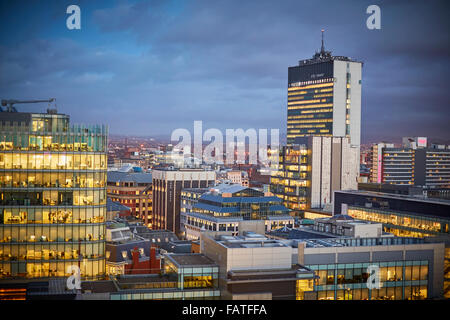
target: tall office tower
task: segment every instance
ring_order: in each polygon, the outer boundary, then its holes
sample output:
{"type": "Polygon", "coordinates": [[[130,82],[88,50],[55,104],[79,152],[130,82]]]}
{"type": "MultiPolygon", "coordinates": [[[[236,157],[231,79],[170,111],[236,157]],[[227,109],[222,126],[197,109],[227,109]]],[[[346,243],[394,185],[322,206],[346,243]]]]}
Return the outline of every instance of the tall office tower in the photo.
{"type": "Polygon", "coordinates": [[[152,171],[153,189],[153,214],[152,229],[164,229],[172,231],[178,235],[181,233],[180,226],[181,191],[185,188],[206,188],[214,185],[216,176],[214,171],[207,171],[203,169],[187,169],[157,168],[152,171]]]}
{"type": "Polygon", "coordinates": [[[0,279],[28,279],[48,277],[66,277],[73,273],[67,273],[69,265],[78,266],[81,270],[81,277],[87,279],[97,279],[105,276],[105,250],[106,184],[107,156],[107,128],[103,126],[69,125],[69,116],[50,112],[46,114],[40,113],[0,112],[0,279]]]}
{"type": "Polygon", "coordinates": [[[296,137],[316,135],[323,136],[348,136],[352,145],[360,145],[361,107],[361,88],[362,62],[356,61],[348,57],[338,56],[332,56],[330,51],[325,51],[323,40],[323,29],[322,31],[322,44],[321,51],[316,53],[312,59],[300,60],[299,65],[288,68],[288,101],[287,124],[287,144],[293,144],[296,137]]]}
{"type": "Polygon", "coordinates": [[[312,208],[321,209],[331,205],[334,190],[356,190],[359,171],[359,147],[350,145],[349,138],[341,137],[325,137],[315,136],[311,137],[296,138],[295,143],[281,148],[279,160],[279,169],[271,175],[271,192],[282,199],[286,207],[293,210],[293,214],[312,208]]]}
{"type": "MultiPolygon", "coordinates": [[[[414,141],[413,148],[407,147],[396,148],[391,144],[380,143],[372,146],[372,158],[378,161],[373,160],[371,168],[371,183],[401,184],[434,187],[450,187],[450,150],[448,146],[440,145],[435,145],[429,148],[425,144],[415,143],[414,141]]],[[[416,141],[422,140],[427,138],[421,138],[416,141]]]]}

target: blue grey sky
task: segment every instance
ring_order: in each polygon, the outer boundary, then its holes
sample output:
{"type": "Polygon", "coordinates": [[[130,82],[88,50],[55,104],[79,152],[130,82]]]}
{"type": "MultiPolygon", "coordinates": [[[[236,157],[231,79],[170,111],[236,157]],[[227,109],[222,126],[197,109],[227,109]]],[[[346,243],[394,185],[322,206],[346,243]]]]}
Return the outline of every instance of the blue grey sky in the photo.
{"type": "MultiPolygon", "coordinates": [[[[171,0],[143,1],[31,1],[15,1],[2,1],[0,5],[0,99],[41,99],[55,97],[59,111],[71,115],[72,122],[109,124],[111,134],[153,136],[170,135],[175,128],[193,129],[193,120],[203,120],[203,128],[278,128],[284,133],[286,129],[287,70],[301,59],[310,58],[320,47],[320,30],[325,28],[325,47],[336,55],[344,55],[363,61],[362,143],[383,140],[400,141],[402,136],[427,136],[436,141],[449,141],[449,93],[447,75],[449,71],[449,6],[446,1],[357,1],[222,0],[177,1],[171,0]],[[366,26],[366,7],[375,3],[381,7],[381,30],[369,30],[366,26]],[[81,30],[67,30],[66,25],[66,7],[76,3],[81,9],[81,30]]],[[[46,106],[17,105],[22,111],[42,109],[46,106]]]]}

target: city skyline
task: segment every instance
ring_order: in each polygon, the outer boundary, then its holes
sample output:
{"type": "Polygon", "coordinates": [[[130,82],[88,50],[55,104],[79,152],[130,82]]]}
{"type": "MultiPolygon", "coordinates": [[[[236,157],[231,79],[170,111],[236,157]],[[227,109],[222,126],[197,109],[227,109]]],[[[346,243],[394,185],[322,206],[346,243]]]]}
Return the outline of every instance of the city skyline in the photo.
{"type": "MultiPolygon", "coordinates": [[[[280,4],[272,1],[262,2],[256,7],[249,3],[240,3],[237,11],[235,3],[182,3],[174,1],[143,2],[139,1],[95,2],[78,1],[81,11],[81,30],[67,30],[66,25],[68,2],[37,2],[23,8],[11,2],[1,3],[2,37],[0,55],[0,95],[2,99],[39,99],[55,97],[59,112],[71,114],[73,122],[101,122],[110,125],[110,133],[140,136],[167,136],[178,127],[191,129],[194,120],[202,120],[208,128],[279,128],[282,134],[286,134],[286,71],[301,59],[309,59],[320,47],[320,30],[325,28],[325,47],[336,55],[344,55],[363,61],[361,142],[395,141],[404,136],[428,136],[431,140],[447,142],[449,116],[445,105],[449,97],[445,85],[445,70],[449,69],[447,23],[444,14],[447,4],[436,1],[432,7],[417,1],[381,4],[381,30],[368,30],[366,25],[368,1],[350,1],[338,3],[328,1],[299,3],[287,1],[280,4]]],[[[40,111],[44,108],[18,105],[19,111],[40,111]]]]}

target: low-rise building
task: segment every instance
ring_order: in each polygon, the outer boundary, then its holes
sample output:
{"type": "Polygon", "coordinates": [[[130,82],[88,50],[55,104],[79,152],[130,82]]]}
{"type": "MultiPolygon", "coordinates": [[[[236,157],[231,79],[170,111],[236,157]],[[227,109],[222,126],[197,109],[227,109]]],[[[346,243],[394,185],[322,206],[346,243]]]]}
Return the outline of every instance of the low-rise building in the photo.
{"type": "Polygon", "coordinates": [[[123,205],[119,202],[113,201],[108,196],[107,201],[106,221],[111,221],[118,218],[122,218],[130,215],[131,211],[131,210],[128,206],[123,205]]]}
{"type": "Polygon", "coordinates": [[[292,248],[282,241],[269,239],[261,235],[251,232],[245,232],[240,236],[231,236],[202,234],[203,253],[219,265],[219,285],[224,299],[235,300],[294,300],[315,299],[314,288],[314,273],[309,269],[301,265],[292,263],[292,248]]]}
{"type": "Polygon", "coordinates": [[[364,191],[335,191],[334,214],[346,214],[357,219],[382,223],[385,232],[393,233],[398,236],[419,237],[442,236],[450,236],[450,201],[446,200],[396,194],[392,194],[364,191]]]}
{"type": "Polygon", "coordinates": [[[159,273],[160,267],[160,260],[157,256],[156,249],[149,240],[141,237],[131,232],[129,227],[124,224],[119,224],[118,223],[109,225],[106,232],[107,236],[107,240],[105,249],[106,259],[106,274],[110,276],[112,275],[127,274],[146,274],[159,273]]]}
{"type": "Polygon", "coordinates": [[[219,232],[223,234],[238,235],[240,225],[250,221],[264,221],[265,231],[285,226],[293,226],[295,219],[288,214],[288,209],[282,205],[282,200],[270,194],[236,184],[221,184],[214,187],[199,189],[183,189],[181,197],[181,224],[184,237],[189,240],[199,239],[202,232],[206,231],[219,232]]]}
{"type": "Polygon", "coordinates": [[[165,254],[163,257],[163,267],[160,273],[154,275],[124,276],[116,277],[114,280],[117,286],[117,291],[110,293],[110,300],[159,300],[163,299],[184,300],[213,300],[220,299],[220,291],[218,287],[218,276],[219,268],[217,264],[203,254],[193,254],[165,254]]]}
{"type": "MultiPolygon", "coordinates": [[[[330,230],[317,230],[321,222],[315,222],[315,226],[295,229],[280,229],[267,234],[267,237],[283,241],[292,248],[292,263],[298,263],[314,271],[318,279],[315,284],[314,289],[319,300],[410,300],[434,298],[442,298],[444,294],[444,279],[445,243],[440,240],[433,238],[427,239],[384,235],[378,236],[350,234],[339,234],[330,230]],[[376,269],[379,277],[380,285],[371,286],[368,282],[370,274],[376,269]]],[[[347,219],[342,219],[342,223],[346,223],[347,219]]]]}
{"type": "Polygon", "coordinates": [[[108,171],[107,180],[107,191],[108,195],[113,201],[118,202],[130,208],[132,215],[142,220],[146,226],[152,227],[152,173],[135,172],[108,171]]]}

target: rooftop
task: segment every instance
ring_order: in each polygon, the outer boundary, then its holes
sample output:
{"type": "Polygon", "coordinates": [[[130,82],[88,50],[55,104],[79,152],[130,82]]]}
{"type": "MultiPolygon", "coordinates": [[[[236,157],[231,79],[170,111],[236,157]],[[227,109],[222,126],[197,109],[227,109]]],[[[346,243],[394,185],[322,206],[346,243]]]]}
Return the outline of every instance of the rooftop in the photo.
{"type": "Polygon", "coordinates": [[[270,239],[262,235],[252,232],[244,232],[244,235],[236,236],[228,236],[220,235],[216,237],[216,241],[223,246],[230,249],[237,248],[247,248],[278,247],[289,247],[285,243],[278,240],[270,239]]]}
{"type": "Polygon", "coordinates": [[[356,238],[338,237],[340,238],[328,239],[311,239],[298,241],[297,244],[303,242],[306,244],[306,248],[336,247],[349,247],[372,246],[383,246],[400,245],[417,244],[421,244],[425,243],[425,240],[421,238],[393,237],[362,238],[356,238]]]}
{"type": "Polygon", "coordinates": [[[114,292],[118,291],[112,280],[107,280],[105,281],[85,281],[81,282],[81,288],[83,293],[86,292],[90,291],[92,293],[105,293],[114,292]]]}
{"type": "MultiPolygon", "coordinates": [[[[392,199],[396,199],[409,201],[413,201],[430,203],[442,205],[446,205],[450,206],[450,200],[435,198],[427,198],[423,197],[413,196],[398,194],[387,193],[372,191],[358,190],[354,190],[344,191],[340,190],[334,192],[338,193],[353,194],[358,195],[388,198],[392,199]]],[[[450,207],[449,210],[450,212],[450,207]]]]}
{"type": "Polygon", "coordinates": [[[217,194],[228,193],[234,193],[239,192],[243,190],[248,189],[248,187],[245,187],[239,184],[230,184],[224,183],[215,186],[209,189],[214,193],[219,193],[217,194]]]}
{"type": "Polygon", "coordinates": [[[189,254],[166,254],[165,257],[171,260],[179,267],[198,266],[215,266],[216,264],[214,261],[202,254],[195,253],[191,253],[189,254]]]}
{"type": "Polygon", "coordinates": [[[150,173],[136,172],[128,172],[112,171],[108,171],[107,174],[107,181],[115,183],[120,182],[127,182],[144,183],[151,184],[152,182],[152,174],[150,173]]]}
{"type": "Polygon", "coordinates": [[[274,230],[266,234],[270,237],[285,239],[326,239],[335,238],[338,236],[328,233],[318,232],[309,227],[304,227],[300,228],[282,228],[274,230]]]}
{"type": "Polygon", "coordinates": [[[327,51],[325,50],[324,41],[324,30],[322,30],[322,36],[321,49],[318,53],[317,51],[311,59],[300,60],[299,62],[299,66],[300,66],[317,63],[336,60],[344,61],[359,62],[359,61],[354,60],[349,57],[341,56],[333,56],[331,52],[332,51],[327,51]]]}
{"type": "Polygon", "coordinates": [[[112,201],[111,198],[107,197],[107,210],[108,212],[113,211],[113,212],[118,211],[129,211],[132,210],[128,207],[118,202],[112,201]]]}

